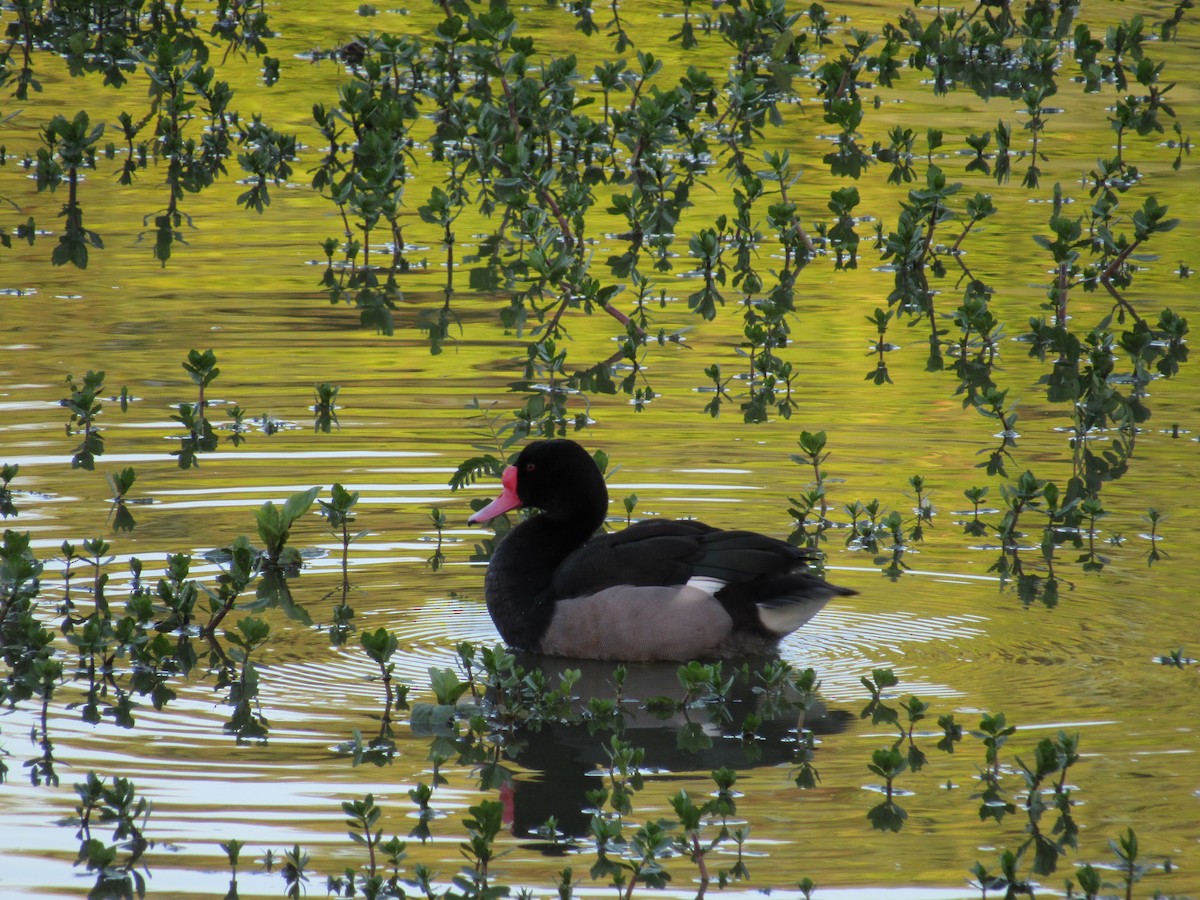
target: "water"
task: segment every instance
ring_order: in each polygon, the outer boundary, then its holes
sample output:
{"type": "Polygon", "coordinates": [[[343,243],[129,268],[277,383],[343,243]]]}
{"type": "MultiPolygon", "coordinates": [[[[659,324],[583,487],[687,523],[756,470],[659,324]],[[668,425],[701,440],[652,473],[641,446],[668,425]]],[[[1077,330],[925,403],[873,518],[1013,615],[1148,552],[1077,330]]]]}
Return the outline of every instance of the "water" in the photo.
{"type": "MultiPolygon", "coordinates": [[[[874,498],[910,517],[909,475],[925,477],[938,514],[895,578],[883,573],[888,558],[848,549],[838,531],[826,543],[830,580],[858,589],[783,643],[783,659],[818,671],[830,723],[818,731],[819,786],[799,791],[779,733],[765,743],[763,765],[745,762],[738,741],[717,736],[714,756],[687,760],[666,727],[635,729],[658,773],[634,801],[636,821],[669,814],[675,790],[706,797],[715,764],[740,768],[738,818],[749,822],[750,887],[787,892],[808,875],[824,897],[974,897],[969,867],[1022,843],[1023,812],[998,824],[978,819],[979,739],[968,736],[953,756],[936,751],[937,717],[950,712],[970,732],[984,713],[1003,712],[1018,729],[1002,753],[1009,795],[1020,795],[1015,763],[1060,730],[1080,735],[1082,760],[1071,772],[1081,844],[1044,883],[1060,889],[1076,863],[1110,861],[1107,841],[1132,825],[1149,861],[1179,867],[1149,874],[1138,891],[1200,894],[1197,674],[1161,666],[1156,657],[1180,647],[1196,656],[1196,403],[1190,373],[1151,385],[1152,414],[1127,477],[1104,488],[1103,573],[1084,573],[1069,547],[1057,555],[1058,605],[1027,602],[995,572],[999,540],[963,536],[964,488],[990,483],[989,507],[999,505],[999,482],[975,468],[999,427],[962,406],[949,373],[926,373],[924,330],[892,329],[891,386],[870,384],[872,328],[865,320],[892,288],[866,236],[859,270],[836,274],[826,260],[804,271],[789,357],[801,371],[799,407],[791,420],[744,426],[732,405],[717,421],[701,413],[704,364],[740,372],[738,311],[731,305],[710,325],[690,315],[681,301],[655,311],[663,328],[688,327],[688,349],[665,347],[650,354],[648,377],[660,396],[640,414],[621,395],[594,400],[595,426],[580,438],[622,466],[611,480],[613,527],[620,527],[620,498],[638,493],[637,515],[685,516],[785,536],[788,503],[812,478],[790,459],[801,429],[827,431],[832,515],[844,522],[843,504],[874,498]],[[899,835],[873,831],[865,815],[880,799],[868,762],[893,733],[857,717],[869,697],[858,679],[886,666],[901,679],[895,694],[929,701],[925,770],[898,777],[908,820],[899,835]],[[1163,558],[1149,567],[1144,511],[1165,511],[1163,558]]],[[[497,642],[482,602],[482,568],[469,557],[486,532],[466,527],[467,499],[495,492],[487,482],[453,494],[446,484],[482,426],[465,407],[474,399],[510,410],[524,342],[499,328],[494,299],[461,296],[464,336],[434,357],[411,324],[442,297],[437,234],[414,221],[405,235],[429,266],[408,276],[395,338],[359,330],[355,312],[329,305],[317,288],[321,239],[339,230],[332,207],[301,185],[316,153],[307,110],[346,76],[338,65],[301,60],[303,50],[341,43],[359,29],[423,29],[434,17],[423,9],[360,21],[313,4],[271,11],[285,74],[276,89],[256,88],[252,67],[230,64],[242,109],[261,103],[277,128],[299,131],[308,150],[263,217],[235,209],[231,179],[184,203],[197,223],[165,269],[152,259],[140,220],[165,202],[156,170],[123,190],[102,170],[83,184],[86,213],[106,240],[85,271],[49,267],[51,238],[3,251],[0,377],[0,462],[19,463],[19,517],[5,526],[28,531],[47,566],[43,597],[62,597],[60,543],[104,535],[112,544],[110,599],[121,596],[131,555],[156,579],[169,552],[193,553],[193,576],[210,583],[219,570],[200,555],[254,530],[254,509],[308,487],[339,482],[361,493],[349,597],[359,629],[389,628],[400,642],[396,676],[427,701],[428,668],[454,666],[458,641],[497,642]],[[180,364],[190,349],[214,348],[222,371],[209,396],[249,411],[298,425],[202,456],[200,468],[181,472],[171,456],[174,404],[196,399],[180,364]],[[109,396],[125,384],[137,400],[124,415],[111,403],[102,415],[106,450],[93,473],[70,469],[64,377],[103,368],[109,396]],[[135,532],[111,534],[106,474],[135,466],[135,532]],[[329,436],[311,432],[312,384],[340,384],[339,429],[329,436]],[[432,573],[434,505],[447,509],[446,568],[432,573]]],[[[304,628],[271,612],[273,640],[255,654],[269,742],[241,745],[222,730],[231,713],[211,681],[191,678],[163,710],[139,706],[136,730],[80,722],[74,688],[60,689],[49,713],[62,787],[30,787],[21,763],[37,754],[27,737],[40,709],[24,703],[0,720],[10,773],[0,814],[0,895],[81,896],[92,883],[74,863],[74,829],[56,824],[78,804],[71,786],[89,771],[130,778],[152,803],[149,889],[160,896],[224,896],[229,876],[218,841],[245,841],[237,888],[243,896],[279,893],[280,876],[256,871],[264,850],[303,846],[321,877],[363,863],[363,851],[348,840],[340,802],[375,794],[386,835],[406,835],[417,821],[407,790],[431,777],[427,739],[400,725],[395,763],[355,768],[333,749],[356,731],[376,733],[384,692],[356,638],[336,648],[322,628],[304,628]]],[[[1047,127],[1042,191],[988,181],[1002,211],[966,242],[971,265],[1001,288],[993,304],[1014,337],[1044,299],[1048,265],[1028,236],[1046,231],[1048,187],[1057,179],[1079,204],[1087,198],[1077,179],[1112,140],[1102,108],[1113,99],[1062,90],[1047,127]]],[[[1134,291],[1137,302],[1196,313],[1190,282],[1175,273],[1190,257],[1198,184],[1187,160],[1178,176],[1156,139],[1134,139],[1130,152],[1182,225],[1154,242],[1134,291]]],[[[1064,483],[1070,472],[1065,409],[1047,403],[1025,345],[1003,341],[1001,382],[1021,404],[1012,475],[1026,468],[1064,483]]],[[[543,733],[518,758],[514,814],[532,823],[557,794],[565,817],[583,805],[571,791],[603,760],[592,737],[543,733]]],[[[939,165],[962,180],[961,122],[1020,121],[1019,104],[921,92],[911,71],[868,127],[880,140],[891,123],[948,129],[939,165]]],[[[36,149],[38,105],[56,99],[106,110],[98,84],[71,79],[43,61],[45,90],[8,129],[4,194],[52,228],[57,205],[17,175],[13,155],[36,149]]],[[[434,798],[433,842],[408,849],[447,879],[458,869],[466,808],[484,798],[471,769],[447,766],[434,798]]],[[[318,550],[292,589],[318,625],[328,625],[342,592],[338,545],[310,515],[295,528],[294,545],[318,550]]],[[[829,196],[819,106],[807,98],[786,132],[806,175],[796,189],[818,219],[829,196]]],[[[513,835],[492,870],[497,878],[547,896],[564,861],[513,835]]],[[[1184,129],[1195,122],[1196,38],[1185,27],[1179,45],[1149,45],[1166,59],[1184,129]]],[[[573,319],[572,360],[599,359],[611,352],[609,321],[573,319]]],[[[865,209],[893,218],[903,190],[885,184],[882,166],[858,183],[865,209]]],[[[579,43],[561,10],[526,11],[551,48],[579,43]]],[[[682,59],[649,6],[629,14],[662,56],[682,59]]],[[[674,667],[634,672],[630,697],[672,692],[674,667]]],[[[721,193],[699,196],[680,233],[728,211],[721,193]]],[[[1106,296],[1074,292],[1071,315],[1094,322],[1109,308],[1106,296]]],[[[675,859],[672,896],[692,896],[694,868],[675,859]]],[[[1127,4],[1084,10],[1102,23],[1136,12],[1127,4]]],[[[853,22],[875,28],[890,11],[863,6],[853,22]]],[[[74,596],[86,609],[86,570],[76,566],[74,596]]],[[[1035,549],[1022,555],[1030,571],[1047,574],[1035,549]]],[[[587,850],[567,860],[581,875],[593,859],[587,850]]],[[[958,292],[944,282],[945,311],[958,292]]]]}

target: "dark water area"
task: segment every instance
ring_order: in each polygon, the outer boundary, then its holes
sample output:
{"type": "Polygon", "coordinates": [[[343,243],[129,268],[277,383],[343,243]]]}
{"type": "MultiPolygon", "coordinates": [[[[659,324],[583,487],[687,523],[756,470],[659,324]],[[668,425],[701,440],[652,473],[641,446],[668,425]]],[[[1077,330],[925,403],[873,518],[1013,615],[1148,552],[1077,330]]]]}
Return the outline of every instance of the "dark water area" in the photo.
{"type": "MultiPolygon", "coordinates": [[[[704,367],[718,361],[727,377],[747,370],[737,292],[709,323],[687,309],[698,280],[683,237],[654,311],[656,328],[687,336],[646,355],[644,376],[656,394],[640,411],[625,393],[590,397],[592,425],[574,437],[610,456],[610,528],[624,526],[623,498],[638,495],[634,517],[684,517],[786,537],[796,525],[788,507],[812,482],[812,467],[795,462],[801,431],[825,432],[830,528],[823,542],[828,579],[855,589],[781,643],[781,659],[820,678],[820,709],[810,715],[819,782],[797,788],[795,712],[765,717],[749,757],[738,724],[764,700],[748,689],[736,698],[734,722],[695,721],[712,745],[697,754],[680,751],[682,721],[652,719],[633,701],[626,739],[646,749],[646,777],[630,823],[671,816],[670,795],[710,796],[712,768],[735,767],[749,879],[722,892],[798,895],[797,880],[811,876],[821,898],[949,898],[981,896],[969,870],[1026,840],[1024,808],[1000,822],[980,819],[981,718],[1002,712],[1017,729],[1000,753],[1006,794],[1024,805],[1022,770],[1043,738],[1078,734],[1080,758],[1069,774],[1080,840],[1037,892],[1062,891],[1078,865],[1112,863],[1109,841],[1134,827],[1149,871],[1133,895],[1200,896],[1200,668],[1162,665],[1162,655],[1198,656],[1200,413],[1191,369],[1152,382],[1129,471],[1106,486],[1091,543],[1104,566],[1084,566],[1090,536],[1059,546],[1050,569],[1040,551],[1041,518],[1026,518],[1015,554],[996,535],[1003,492],[1025,469],[1064,485],[1072,475],[1071,406],[1047,400],[1044,364],[1018,339],[1045,302],[1054,264],[1031,236],[1047,234],[1054,183],[1078,216],[1090,202],[1086,174],[1113,149],[1112,88],[1091,95],[1065,77],[1046,119],[1040,189],[1021,188],[1022,160],[1008,184],[967,172],[964,136],[1009,120],[1024,149],[1023,103],[959,90],[936,97],[909,65],[864,121],[864,147],[898,124],[915,130],[917,163],[938,165],[968,193],[990,191],[999,210],[964,241],[971,270],[997,288],[990,306],[1005,324],[996,382],[1020,405],[1007,481],[980,469],[1002,426],[965,405],[950,371],[928,371],[928,322],[899,320],[888,333],[890,383],[872,383],[877,333],[867,317],[887,306],[894,275],[871,242],[875,220],[890,231],[912,183],[889,185],[881,162],[856,181],[832,177],[821,162],[831,130],[808,80],[762,145],[789,149],[802,175],[792,189],[807,221],[826,219],[830,190],[853,183],[862,194],[858,269],[837,272],[825,253],[800,274],[787,358],[796,368],[794,412],[746,425],[735,401],[711,418],[704,367]],[[859,715],[871,698],[861,679],[892,669],[891,703],[916,695],[930,706],[915,732],[930,762],[897,778],[908,820],[897,834],[873,829],[867,815],[882,797],[871,753],[894,742],[896,729],[859,715]],[[933,520],[900,552],[851,540],[849,504],[873,500],[915,522],[914,475],[924,478],[933,520]],[[952,714],[967,734],[953,755],[936,750],[939,716],[952,714]],[[974,513],[963,491],[988,484],[982,535],[963,532],[974,513]],[[945,129],[944,146],[924,152],[928,127],[945,129]],[[1166,516],[1151,535],[1148,509],[1166,516]]],[[[115,609],[130,589],[129,559],[141,559],[147,584],[164,575],[168,554],[191,553],[191,577],[213,586],[222,568],[204,555],[255,531],[255,510],[316,485],[360,492],[346,595],[358,631],[386,628],[398,639],[394,678],[431,703],[430,669],[456,668],[459,643],[496,644],[475,547],[492,532],[466,525],[470,501],[496,495],[494,479],[452,491],[448,482],[489,428],[472,403],[506,417],[525,400],[517,391],[529,333],[500,324],[508,296],[470,291],[465,269],[456,281],[461,330],[434,356],[416,322],[441,304],[445,257],[437,229],[415,215],[435,177],[411,186],[404,236],[411,261],[392,337],[359,327],[357,312],[321,293],[322,240],[342,233],[336,208],[308,185],[322,147],[309,112],[351,77],[345,65],[310,55],[372,30],[428,34],[442,17],[432,3],[360,18],[349,5],[298,3],[269,8],[281,81],[264,88],[256,62],[231,56],[220,71],[276,128],[299,133],[299,159],[262,216],[237,207],[234,175],[184,202],[193,222],[165,267],[153,258],[143,219],[166,202],[159,169],[122,188],[105,161],[81,183],[90,222],[105,238],[84,269],[50,266],[54,234],[0,249],[0,464],[20,465],[7,529],[27,533],[44,569],[41,612],[49,621],[66,591],[86,611],[92,573],[78,561],[66,583],[61,544],[106,537],[107,594],[115,609]],[[212,348],[222,371],[207,396],[214,422],[238,404],[252,425],[241,447],[224,440],[188,471],[178,468],[178,404],[196,399],[182,364],[190,350],[212,348]],[[72,467],[65,378],[104,370],[106,398],[128,388],[129,411],[104,400],[104,451],[91,472],[72,467]],[[134,466],[134,531],[112,532],[109,476],[134,466]],[[313,431],[314,384],[338,384],[337,429],[313,431]],[[440,544],[431,509],[447,515],[440,544]]],[[[385,691],[356,634],[338,646],[329,631],[343,594],[340,543],[311,512],[292,528],[305,565],[290,587],[315,624],[310,627],[267,609],[272,638],[253,655],[268,739],[241,743],[227,732],[227,691],[196,671],[162,710],[138,703],[134,729],[80,721],[81,682],[66,680],[46,709],[61,786],[31,786],[24,762],[36,757],[41,702],[23,701],[0,714],[0,742],[10,772],[0,791],[0,898],[85,896],[94,881],[76,862],[74,785],[89,773],[128,778],[151,803],[150,896],[225,897],[230,876],[220,841],[243,840],[240,896],[279,895],[283,883],[256,862],[298,844],[312,856],[311,897],[364,855],[347,837],[342,803],[371,793],[385,812],[378,826],[403,838],[418,822],[409,790],[433,778],[429,735],[400,713],[391,764],[353,766],[339,744],[378,732],[385,691]]],[[[606,736],[576,725],[522,735],[512,745],[513,786],[483,789],[472,765],[441,765],[429,842],[409,841],[409,863],[425,862],[445,886],[462,864],[463,819],[481,799],[503,799],[508,818],[492,877],[548,898],[563,865],[573,865],[585,896],[613,890],[585,875],[595,856],[587,841],[568,853],[531,834],[552,813],[569,835],[586,828],[586,793],[607,775],[606,736]]],[[[1129,292],[1135,307],[1196,316],[1194,254],[1200,187],[1193,162],[1156,135],[1126,138],[1142,177],[1129,208],[1155,194],[1180,224],[1150,242],[1129,292]]],[[[96,77],[74,78],[48,54],[40,62],[43,87],[3,129],[5,229],[33,214],[50,231],[63,195],[42,195],[18,165],[39,146],[39,109],[86,110],[112,124],[120,107],[96,77]]],[[[688,64],[723,73],[728,59],[716,36],[689,54],[665,39],[676,27],[677,3],[643,3],[624,11],[631,34],[666,61],[664,79],[688,64]]],[[[1186,18],[1177,41],[1147,44],[1175,86],[1170,96],[1185,135],[1195,129],[1200,70],[1195,24],[1186,18]]],[[[585,39],[566,10],[535,4],[516,13],[545,53],[578,52],[584,73],[613,52],[603,35],[585,39]]],[[[625,332],[605,315],[570,311],[570,356],[581,367],[608,356],[625,332]]],[[[732,209],[732,186],[715,170],[676,229],[689,236],[732,209]]],[[[896,18],[902,4],[839,4],[834,40],[896,18]]],[[[674,665],[630,667],[627,698],[681,695],[674,665]]],[[[1173,12],[1167,4],[1082,3],[1093,32],[1140,13],[1157,23],[1173,12]]],[[[1114,305],[1105,291],[1075,291],[1069,312],[1078,323],[1100,323],[1114,305]]],[[[456,225],[460,260],[494,224],[470,209],[456,225]]],[[[588,228],[596,261],[620,250],[619,220],[588,228]]],[[[612,668],[584,666],[579,695],[610,696],[612,668]]],[[[676,855],[670,896],[695,896],[695,866],[676,855]]],[[[947,321],[963,290],[954,273],[935,283],[947,321]]],[[[713,853],[712,869],[734,864],[727,845],[713,853]]],[[[415,158],[435,173],[428,144],[417,143],[415,158]]],[[[1123,439],[1114,430],[1088,436],[1098,445],[1123,439]]],[[[783,265],[761,247],[763,271],[783,265]]]]}

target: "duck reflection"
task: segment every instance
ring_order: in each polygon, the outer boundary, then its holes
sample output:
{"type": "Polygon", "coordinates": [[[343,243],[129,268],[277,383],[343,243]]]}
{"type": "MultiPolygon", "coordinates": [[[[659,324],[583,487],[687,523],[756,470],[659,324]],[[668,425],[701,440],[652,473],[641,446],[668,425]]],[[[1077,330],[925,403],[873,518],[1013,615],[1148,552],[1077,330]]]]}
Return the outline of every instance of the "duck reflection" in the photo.
{"type": "Polygon", "coordinates": [[[522,770],[503,780],[501,791],[508,823],[515,837],[532,839],[528,846],[553,854],[567,848],[556,840],[546,840],[546,823],[553,819],[559,840],[586,836],[592,814],[588,793],[601,788],[613,762],[614,740],[644,751],[639,767],[642,774],[658,781],[688,778],[724,767],[737,770],[793,764],[802,772],[814,736],[843,731],[853,717],[849,712],[828,709],[815,697],[815,681],[775,660],[747,660],[707,666],[699,664],[633,663],[617,668],[610,662],[537,656],[518,659],[525,671],[540,673],[549,685],[558,683],[562,672],[580,673],[572,688],[572,716],[518,726],[506,743],[506,757],[522,770]]]}

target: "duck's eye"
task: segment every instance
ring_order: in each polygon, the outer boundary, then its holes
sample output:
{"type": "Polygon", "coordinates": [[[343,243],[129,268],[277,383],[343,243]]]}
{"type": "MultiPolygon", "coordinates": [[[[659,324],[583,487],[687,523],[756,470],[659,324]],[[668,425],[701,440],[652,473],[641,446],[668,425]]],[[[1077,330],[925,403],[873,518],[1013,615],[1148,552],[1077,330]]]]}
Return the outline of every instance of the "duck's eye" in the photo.
{"type": "Polygon", "coordinates": [[[530,473],[535,472],[537,467],[535,463],[530,462],[525,465],[525,472],[530,473]]]}

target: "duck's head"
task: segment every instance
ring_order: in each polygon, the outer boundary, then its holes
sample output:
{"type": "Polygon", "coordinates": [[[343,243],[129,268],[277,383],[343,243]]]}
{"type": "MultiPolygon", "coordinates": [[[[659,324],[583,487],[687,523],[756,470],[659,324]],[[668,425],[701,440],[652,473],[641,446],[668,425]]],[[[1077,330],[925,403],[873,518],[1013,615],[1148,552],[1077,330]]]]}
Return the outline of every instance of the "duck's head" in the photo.
{"type": "Polygon", "coordinates": [[[522,507],[533,507],[544,510],[552,516],[568,516],[574,518],[595,515],[598,508],[601,519],[607,506],[608,495],[603,477],[591,456],[576,442],[566,439],[535,441],[524,448],[513,463],[504,470],[501,480],[502,494],[467,520],[470,525],[484,523],[511,510],[522,507]]]}

